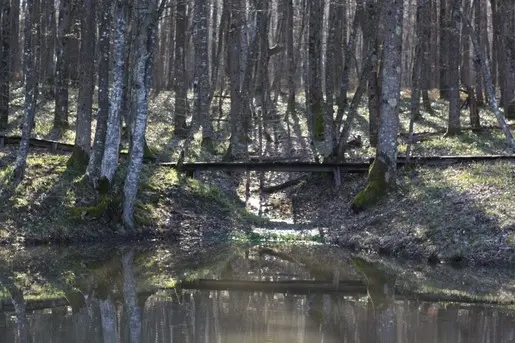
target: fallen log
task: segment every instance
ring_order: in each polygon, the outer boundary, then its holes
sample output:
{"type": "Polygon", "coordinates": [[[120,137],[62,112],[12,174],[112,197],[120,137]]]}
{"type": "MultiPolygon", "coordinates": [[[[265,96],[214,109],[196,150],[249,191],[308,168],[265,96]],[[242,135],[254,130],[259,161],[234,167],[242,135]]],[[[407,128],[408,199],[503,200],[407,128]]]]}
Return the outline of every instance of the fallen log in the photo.
{"type": "Polygon", "coordinates": [[[271,194],[285,189],[297,185],[303,181],[306,180],[306,177],[302,177],[292,180],[290,180],[280,184],[272,186],[264,187],[260,190],[265,194],[271,194]]]}

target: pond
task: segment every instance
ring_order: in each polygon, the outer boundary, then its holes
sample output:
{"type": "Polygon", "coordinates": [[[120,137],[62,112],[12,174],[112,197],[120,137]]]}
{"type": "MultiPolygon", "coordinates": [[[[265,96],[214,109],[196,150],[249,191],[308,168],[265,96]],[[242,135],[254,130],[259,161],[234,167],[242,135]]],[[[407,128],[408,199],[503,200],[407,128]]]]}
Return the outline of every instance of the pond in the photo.
{"type": "Polygon", "coordinates": [[[341,249],[319,246],[247,246],[243,245],[179,246],[139,244],[135,247],[104,246],[56,248],[0,248],[0,342],[104,342],[239,342],[477,342],[515,342],[515,278],[511,271],[450,268],[412,265],[406,262],[377,260],[355,256],[341,249]]]}

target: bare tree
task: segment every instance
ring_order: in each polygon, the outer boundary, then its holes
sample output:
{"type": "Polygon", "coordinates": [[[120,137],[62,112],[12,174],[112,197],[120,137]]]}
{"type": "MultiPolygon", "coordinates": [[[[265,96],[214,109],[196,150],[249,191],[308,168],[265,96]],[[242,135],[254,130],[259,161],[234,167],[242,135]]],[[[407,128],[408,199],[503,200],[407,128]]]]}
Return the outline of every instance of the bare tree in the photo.
{"type": "Polygon", "coordinates": [[[14,185],[20,183],[24,176],[28,152],[30,135],[33,128],[36,108],[38,89],[38,70],[36,67],[36,61],[38,60],[39,50],[37,35],[39,28],[39,23],[37,19],[39,16],[39,0],[27,0],[26,5],[24,34],[25,32],[24,45],[24,84],[25,88],[24,113],[22,128],[22,135],[17,154],[13,176],[14,185]]]}
{"type": "Polygon", "coordinates": [[[68,85],[69,81],[68,68],[68,47],[71,22],[71,14],[73,1],[60,1],[59,10],[59,15],[57,35],[56,65],[55,86],[56,91],[55,106],[54,128],[62,129],[68,127],[68,110],[68,85]]]}
{"type": "Polygon", "coordinates": [[[195,0],[195,13],[194,18],[196,27],[195,34],[195,77],[196,81],[195,98],[195,109],[196,115],[202,126],[202,147],[211,152],[214,151],[212,139],[212,129],[210,112],[211,94],[211,83],[209,63],[209,47],[208,43],[209,31],[209,2],[205,0],[195,0]]]}
{"type": "Polygon", "coordinates": [[[10,40],[11,42],[10,31],[11,19],[10,17],[11,9],[9,0],[4,0],[1,5],[0,12],[1,19],[0,20],[0,130],[7,128],[9,113],[9,104],[10,94],[9,90],[10,84],[10,69],[9,71],[10,63],[10,40]]]}
{"type": "Polygon", "coordinates": [[[309,0],[309,24],[308,47],[309,70],[308,77],[308,96],[307,98],[309,107],[308,111],[310,115],[308,118],[312,123],[312,134],[314,139],[321,140],[324,138],[324,101],[322,91],[322,81],[321,77],[322,65],[322,32],[323,10],[323,0],[309,0]]]}
{"type": "Polygon", "coordinates": [[[378,142],[375,159],[371,166],[365,189],[358,194],[353,201],[352,205],[353,211],[359,211],[373,204],[386,194],[389,188],[396,183],[397,151],[397,139],[399,127],[399,121],[398,114],[399,106],[401,71],[403,12],[403,0],[388,0],[387,9],[384,13],[384,25],[381,29],[384,35],[383,57],[381,75],[381,93],[380,124],[378,134],[378,142]]]}
{"type": "Polygon", "coordinates": [[[188,112],[187,87],[185,63],[186,45],[186,32],[187,20],[186,1],[179,0],[176,4],[176,24],[175,31],[176,35],[175,42],[175,73],[174,71],[175,80],[173,83],[175,95],[174,131],[174,134],[181,138],[185,138],[187,134],[186,119],[188,112]]]}
{"type": "Polygon", "coordinates": [[[460,75],[459,71],[461,58],[460,47],[460,17],[458,12],[460,11],[461,0],[448,0],[451,2],[450,7],[451,14],[450,25],[447,29],[448,30],[447,37],[449,47],[453,47],[447,52],[448,56],[447,66],[448,65],[446,74],[448,90],[447,92],[449,99],[449,112],[446,136],[452,136],[461,132],[460,123],[460,75]]]}
{"type": "Polygon", "coordinates": [[[148,96],[151,83],[152,69],[152,57],[155,44],[158,20],[159,16],[163,9],[165,1],[163,1],[158,9],[157,0],[146,0],[140,2],[136,11],[137,21],[140,25],[136,39],[135,81],[136,97],[136,109],[129,160],[124,186],[123,217],[124,224],[133,231],[135,227],[134,220],[134,208],[138,186],[138,182],[143,160],[145,137],[148,115],[148,96]]]}
{"type": "Polygon", "coordinates": [[[107,126],[107,122],[109,111],[109,81],[110,59],[110,48],[111,26],[112,19],[111,14],[112,4],[111,0],[102,0],[101,9],[99,13],[100,18],[99,23],[99,31],[98,48],[99,52],[98,75],[98,108],[95,134],[93,146],[90,156],[86,173],[94,186],[97,187],[105,146],[107,126]]]}
{"type": "Polygon", "coordinates": [[[95,77],[94,69],[95,65],[96,14],[95,0],[82,0],[82,10],[84,14],[81,18],[81,33],[80,62],[80,79],[78,101],[76,126],[75,147],[68,163],[85,170],[87,168],[91,145],[91,125],[93,96],[95,77]]]}
{"type": "Polygon", "coordinates": [[[101,168],[100,189],[101,193],[107,192],[111,186],[118,164],[120,139],[121,137],[121,122],[122,118],[121,114],[124,89],[125,55],[126,33],[126,3],[122,0],[117,0],[115,7],[115,33],[113,41],[113,83],[110,98],[109,110],[105,143],[105,148],[101,168]]]}

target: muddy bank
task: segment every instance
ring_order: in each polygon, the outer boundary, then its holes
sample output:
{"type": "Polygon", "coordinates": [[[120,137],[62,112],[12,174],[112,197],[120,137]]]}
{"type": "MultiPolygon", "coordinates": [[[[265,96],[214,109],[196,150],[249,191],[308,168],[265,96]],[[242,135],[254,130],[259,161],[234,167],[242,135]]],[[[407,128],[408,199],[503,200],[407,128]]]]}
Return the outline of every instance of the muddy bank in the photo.
{"type": "Polygon", "coordinates": [[[335,187],[330,177],[312,177],[298,185],[283,192],[279,202],[289,208],[282,213],[289,215],[293,226],[304,228],[318,228],[325,234],[328,241],[352,250],[433,263],[449,263],[457,266],[474,265],[515,265],[515,164],[511,162],[458,164],[444,168],[424,167],[401,169],[397,189],[373,208],[358,214],[353,213],[350,208],[351,200],[365,185],[365,176],[344,176],[341,187],[335,187]]]}

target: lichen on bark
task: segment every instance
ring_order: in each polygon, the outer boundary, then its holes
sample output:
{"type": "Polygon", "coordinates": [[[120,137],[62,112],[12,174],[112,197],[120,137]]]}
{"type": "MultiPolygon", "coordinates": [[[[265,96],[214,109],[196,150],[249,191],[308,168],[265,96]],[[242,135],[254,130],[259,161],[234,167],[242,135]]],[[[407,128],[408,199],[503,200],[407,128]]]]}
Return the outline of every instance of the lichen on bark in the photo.
{"type": "Polygon", "coordinates": [[[364,189],[356,195],[351,204],[351,209],[356,213],[364,210],[374,205],[386,194],[388,190],[394,183],[394,179],[390,177],[388,169],[389,163],[383,159],[379,158],[374,160],[374,161],[370,167],[366,185],[364,189]]]}

